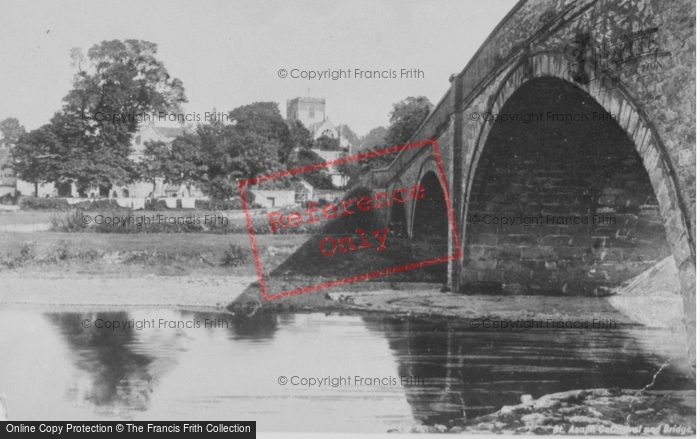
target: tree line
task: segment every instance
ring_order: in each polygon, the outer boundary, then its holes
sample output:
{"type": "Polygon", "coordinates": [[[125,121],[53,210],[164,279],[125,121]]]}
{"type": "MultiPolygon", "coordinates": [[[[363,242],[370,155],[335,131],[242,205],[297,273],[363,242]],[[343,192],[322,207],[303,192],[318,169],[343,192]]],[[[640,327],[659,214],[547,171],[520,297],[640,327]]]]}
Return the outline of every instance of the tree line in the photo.
{"type": "MultiPolygon", "coordinates": [[[[10,147],[11,163],[5,166],[13,168],[16,177],[35,184],[53,183],[58,186],[75,183],[80,192],[96,186],[107,192],[113,186],[162,177],[167,183],[197,186],[212,198],[227,198],[237,195],[237,180],[325,161],[313,149],[340,150],[339,140],[322,137],[313,141],[310,133],[299,120],[284,120],[275,102],[259,102],[235,108],[228,113],[230,124],[218,121],[197,125],[168,144],[159,142],[145,142],[142,160],[131,160],[133,138],[139,133],[138,119],[131,117],[117,123],[88,117],[97,113],[133,115],[160,113],[179,113],[187,100],[182,81],[172,77],[157,56],[157,44],[138,40],[112,40],[93,45],[85,57],[80,49],[71,50],[72,62],[77,71],[63,105],[45,125],[27,133],[14,117],[0,122],[0,131],[3,135],[2,146],[10,147]]],[[[343,134],[357,149],[375,149],[407,142],[434,106],[424,97],[410,97],[392,106],[389,128],[377,127],[361,139],[346,126],[342,126],[343,134]]],[[[371,168],[388,164],[392,157],[380,157],[370,162],[352,162],[339,167],[340,172],[350,177],[351,184],[371,168]]],[[[301,177],[318,188],[333,188],[331,177],[323,169],[305,173],[301,177]]],[[[293,183],[293,177],[265,182],[266,188],[290,187],[293,183]]]]}

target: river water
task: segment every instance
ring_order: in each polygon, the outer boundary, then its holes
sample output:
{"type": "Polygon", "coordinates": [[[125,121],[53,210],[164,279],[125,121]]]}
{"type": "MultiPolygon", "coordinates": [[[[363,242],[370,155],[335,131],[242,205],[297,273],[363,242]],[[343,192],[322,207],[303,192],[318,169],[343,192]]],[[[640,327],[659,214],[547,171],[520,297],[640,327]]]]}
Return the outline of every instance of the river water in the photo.
{"type": "Polygon", "coordinates": [[[150,309],[96,311],[25,308],[0,308],[0,393],[6,393],[10,420],[256,420],[259,431],[338,432],[382,432],[413,424],[445,424],[498,410],[503,405],[517,404],[522,394],[540,395],[572,389],[610,387],[641,388],[650,383],[659,367],[671,357],[670,365],[659,374],[652,389],[694,389],[691,372],[683,360],[683,335],[666,330],[620,325],[610,330],[536,330],[500,331],[470,328],[464,322],[452,320],[429,321],[376,315],[328,314],[257,314],[250,319],[221,313],[150,309]],[[137,327],[113,330],[104,327],[111,321],[130,322],[137,327]],[[301,385],[309,378],[327,379],[322,387],[301,385]],[[155,327],[137,329],[145,321],[155,327]]]}

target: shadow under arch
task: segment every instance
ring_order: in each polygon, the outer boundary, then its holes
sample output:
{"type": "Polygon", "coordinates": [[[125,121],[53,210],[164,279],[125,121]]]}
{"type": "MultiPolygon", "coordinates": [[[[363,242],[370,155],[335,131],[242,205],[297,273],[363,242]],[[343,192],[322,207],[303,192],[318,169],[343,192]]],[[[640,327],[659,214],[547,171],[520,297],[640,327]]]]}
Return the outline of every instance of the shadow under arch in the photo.
{"type": "Polygon", "coordinates": [[[424,173],[420,178],[419,183],[425,190],[425,196],[419,199],[414,202],[412,227],[413,231],[412,235],[415,241],[430,241],[437,245],[443,245],[446,253],[447,249],[447,238],[449,237],[447,209],[443,189],[437,174],[431,170],[424,173]]]}
{"type": "Polygon", "coordinates": [[[389,227],[390,234],[396,237],[403,238],[408,236],[408,231],[406,217],[406,209],[403,203],[393,203],[391,207],[391,211],[388,228],[389,227]]]}
{"type": "Polygon", "coordinates": [[[509,293],[529,294],[599,295],[647,269],[671,254],[658,204],[650,179],[634,146],[615,119],[581,90],[570,86],[560,79],[548,77],[530,80],[513,93],[501,108],[501,114],[510,117],[506,122],[494,122],[473,178],[468,209],[482,221],[467,227],[468,248],[466,280],[480,293],[505,288],[509,293]]]}
{"type": "MultiPolygon", "coordinates": [[[[424,188],[424,196],[414,201],[411,223],[411,247],[416,254],[422,255],[420,259],[428,259],[448,255],[448,241],[450,237],[448,215],[444,191],[437,174],[430,166],[436,162],[427,162],[417,183],[424,188]]],[[[431,273],[431,278],[443,283],[447,282],[447,274],[448,262],[443,262],[421,269],[431,273]]]]}

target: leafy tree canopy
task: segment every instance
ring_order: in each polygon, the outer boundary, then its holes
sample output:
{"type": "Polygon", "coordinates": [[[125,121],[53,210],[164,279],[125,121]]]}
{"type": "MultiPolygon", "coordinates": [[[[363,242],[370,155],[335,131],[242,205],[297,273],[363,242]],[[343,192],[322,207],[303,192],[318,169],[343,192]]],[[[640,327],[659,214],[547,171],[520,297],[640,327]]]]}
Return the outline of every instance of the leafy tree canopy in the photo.
{"type": "Polygon", "coordinates": [[[422,123],[434,107],[426,97],[422,96],[416,97],[408,97],[400,102],[393,104],[393,109],[390,115],[390,120],[391,124],[386,135],[386,143],[390,146],[403,144],[408,142],[416,132],[422,123]]]}
{"type": "Polygon", "coordinates": [[[3,135],[0,139],[0,147],[10,147],[16,144],[19,139],[22,135],[26,133],[24,126],[20,125],[18,119],[14,118],[7,118],[0,122],[0,133],[3,135]]]}
{"type": "Polygon", "coordinates": [[[360,150],[368,150],[375,149],[375,147],[379,146],[383,147],[386,143],[386,136],[388,129],[384,127],[376,127],[368,132],[366,135],[361,138],[360,143],[360,150]]]}
{"type": "Polygon", "coordinates": [[[309,149],[313,147],[313,143],[310,132],[303,124],[300,120],[296,119],[288,121],[289,128],[291,141],[294,147],[299,147],[309,149]]]}
{"type": "MultiPolygon", "coordinates": [[[[295,168],[302,167],[322,163],[326,161],[312,150],[308,149],[298,148],[291,154],[289,162],[289,168],[295,168]]],[[[318,189],[334,189],[332,178],[328,173],[326,167],[304,172],[299,176],[318,189]]]]}
{"type": "Polygon", "coordinates": [[[277,103],[271,102],[257,102],[252,104],[242,106],[235,109],[229,113],[229,117],[234,123],[237,131],[241,133],[253,133],[272,141],[279,143],[279,148],[278,152],[280,160],[284,161],[294,146],[291,138],[289,125],[282,117],[277,103]]]}
{"type": "Polygon", "coordinates": [[[341,134],[348,142],[352,150],[356,150],[356,148],[360,147],[361,141],[357,134],[350,129],[347,125],[341,125],[341,134]]]}
{"type": "Polygon", "coordinates": [[[112,40],[97,44],[88,51],[87,61],[79,48],[71,49],[71,57],[78,70],[74,77],[73,86],[64,99],[64,107],[38,132],[24,140],[20,139],[13,155],[14,165],[19,177],[28,181],[36,180],[62,182],[74,181],[82,188],[93,186],[108,187],[114,184],[124,184],[141,177],[142,167],[130,160],[131,141],[138,128],[138,115],[163,111],[177,111],[186,100],[182,83],[179,79],[172,79],[161,61],[156,58],[157,44],[136,40],[112,40]],[[95,120],[98,113],[100,119],[120,115],[119,122],[95,120]],[[40,139],[47,140],[46,144],[41,144],[40,139]]]}
{"type": "Polygon", "coordinates": [[[341,151],[339,139],[335,139],[327,136],[323,135],[314,141],[314,148],[326,151],[341,151]]]}

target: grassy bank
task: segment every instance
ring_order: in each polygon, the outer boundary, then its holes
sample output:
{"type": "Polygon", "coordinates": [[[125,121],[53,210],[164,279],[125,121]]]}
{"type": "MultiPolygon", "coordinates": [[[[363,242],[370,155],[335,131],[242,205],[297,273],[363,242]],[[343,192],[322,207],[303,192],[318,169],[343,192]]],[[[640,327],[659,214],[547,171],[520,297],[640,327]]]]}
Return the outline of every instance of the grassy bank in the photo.
{"type": "MultiPolygon", "coordinates": [[[[172,234],[165,235],[151,234],[140,234],[136,235],[38,232],[34,233],[7,233],[0,233],[0,272],[33,273],[38,275],[71,274],[109,275],[132,277],[150,274],[163,275],[185,275],[196,274],[222,276],[247,276],[256,274],[248,235],[172,234]]],[[[284,236],[268,235],[257,238],[264,269],[270,270],[277,266],[309,238],[304,235],[288,235],[284,236]]]]}
{"type": "Polygon", "coordinates": [[[50,223],[57,213],[49,211],[38,211],[34,212],[26,211],[0,211],[0,227],[7,226],[33,224],[46,224],[50,223]]]}

